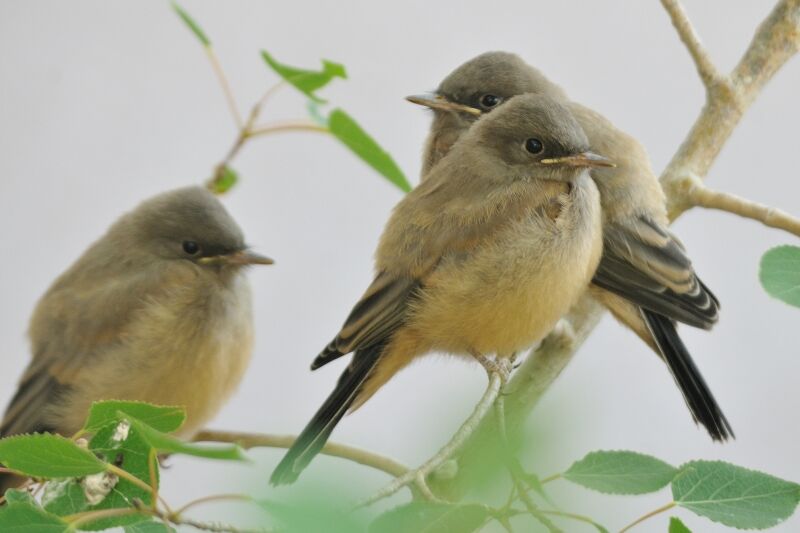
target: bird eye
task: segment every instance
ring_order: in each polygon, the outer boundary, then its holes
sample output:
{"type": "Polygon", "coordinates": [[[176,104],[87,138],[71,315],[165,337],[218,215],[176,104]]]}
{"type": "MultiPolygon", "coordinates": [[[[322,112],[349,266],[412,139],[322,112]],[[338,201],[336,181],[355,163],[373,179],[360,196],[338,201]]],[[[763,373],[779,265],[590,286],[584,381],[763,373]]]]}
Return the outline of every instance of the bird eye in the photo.
{"type": "Polygon", "coordinates": [[[197,254],[200,250],[200,246],[196,242],[192,241],[184,241],[182,244],[183,251],[188,254],[193,255],[197,254]]]}
{"type": "Polygon", "coordinates": [[[493,108],[494,107],[501,103],[502,99],[496,95],[490,94],[486,94],[481,97],[480,102],[481,106],[487,109],[493,108]]]}
{"type": "Polygon", "coordinates": [[[534,154],[538,154],[542,152],[544,148],[542,142],[538,139],[534,138],[530,138],[525,141],[525,148],[529,153],[534,154]]]}

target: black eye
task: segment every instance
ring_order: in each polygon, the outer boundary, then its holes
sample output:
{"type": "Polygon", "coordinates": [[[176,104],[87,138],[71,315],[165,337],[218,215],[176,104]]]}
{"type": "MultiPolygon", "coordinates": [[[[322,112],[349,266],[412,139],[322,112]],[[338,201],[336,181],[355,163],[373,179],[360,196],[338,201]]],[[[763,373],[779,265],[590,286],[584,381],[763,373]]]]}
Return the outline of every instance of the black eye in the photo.
{"type": "Polygon", "coordinates": [[[490,94],[486,94],[481,97],[480,102],[481,106],[485,108],[492,108],[496,106],[500,103],[502,99],[496,95],[490,94]]]}
{"type": "Polygon", "coordinates": [[[200,250],[200,246],[196,242],[192,241],[184,241],[182,244],[183,251],[188,254],[193,255],[197,254],[200,250]]]}
{"type": "Polygon", "coordinates": [[[541,141],[535,138],[530,138],[525,141],[525,148],[529,153],[534,154],[538,154],[542,152],[544,147],[541,141]]]}

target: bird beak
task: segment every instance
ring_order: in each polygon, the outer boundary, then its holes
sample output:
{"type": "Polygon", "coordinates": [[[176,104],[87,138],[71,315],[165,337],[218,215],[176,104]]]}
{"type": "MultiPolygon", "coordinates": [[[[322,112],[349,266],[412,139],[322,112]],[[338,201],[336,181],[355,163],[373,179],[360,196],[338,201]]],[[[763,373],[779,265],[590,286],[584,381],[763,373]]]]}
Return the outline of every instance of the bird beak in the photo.
{"type": "Polygon", "coordinates": [[[248,250],[242,250],[233,253],[222,255],[201,258],[197,261],[202,264],[211,265],[226,265],[237,266],[260,265],[270,265],[275,263],[272,259],[255,253],[248,250]]]}
{"type": "Polygon", "coordinates": [[[482,114],[481,110],[465,105],[452,102],[443,96],[431,93],[415,95],[406,97],[407,101],[437,110],[468,113],[474,116],[479,116],[482,114]]]}
{"type": "Polygon", "coordinates": [[[553,165],[557,164],[576,167],[617,167],[612,161],[605,157],[591,152],[584,152],[577,154],[556,158],[542,159],[540,162],[547,165],[553,165]]]}

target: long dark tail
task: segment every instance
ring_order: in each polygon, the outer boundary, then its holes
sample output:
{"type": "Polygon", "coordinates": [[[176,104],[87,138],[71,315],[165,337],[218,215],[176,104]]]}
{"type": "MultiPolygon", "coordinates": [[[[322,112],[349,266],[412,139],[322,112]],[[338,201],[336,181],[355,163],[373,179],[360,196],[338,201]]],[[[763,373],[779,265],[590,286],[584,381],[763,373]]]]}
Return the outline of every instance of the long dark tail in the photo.
{"type": "Polygon", "coordinates": [[[695,421],[705,427],[713,440],[718,441],[725,441],[731,438],[735,438],[734,432],[697,367],[694,363],[690,354],[677,333],[674,322],[669,318],[645,309],[641,309],[642,316],[659,348],[664,360],[673,376],[695,421]]]}
{"type": "Polygon", "coordinates": [[[384,345],[380,343],[374,346],[358,351],[353,355],[352,361],[340,377],[333,391],[309,422],[272,473],[270,480],[271,485],[281,485],[293,483],[323,447],[335,427],[354,402],[362,386],[379,360],[384,345]]]}

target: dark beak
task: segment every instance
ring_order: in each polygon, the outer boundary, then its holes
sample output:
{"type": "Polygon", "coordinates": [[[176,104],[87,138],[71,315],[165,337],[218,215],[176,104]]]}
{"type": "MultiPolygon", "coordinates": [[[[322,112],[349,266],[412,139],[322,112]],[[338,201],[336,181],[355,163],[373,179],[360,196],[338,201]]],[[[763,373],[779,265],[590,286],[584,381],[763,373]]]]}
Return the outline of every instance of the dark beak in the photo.
{"type": "Polygon", "coordinates": [[[198,262],[205,264],[240,266],[257,265],[271,265],[275,262],[270,258],[260,255],[248,250],[242,250],[232,253],[223,255],[201,258],[198,262]]]}
{"type": "Polygon", "coordinates": [[[617,167],[614,163],[606,157],[590,152],[584,152],[582,153],[555,158],[543,159],[540,162],[547,165],[561,165],[577,167],[617,167]]]}
{"type": "Polygon", "coordinates": [[[443,96],[431,93],[415,95],[406,97],[407,101],[428,107],[432,109],[437,110],[468,113],[474,116],[479,116],[483,113],[479,109],[449,101],[443,96]]]}

